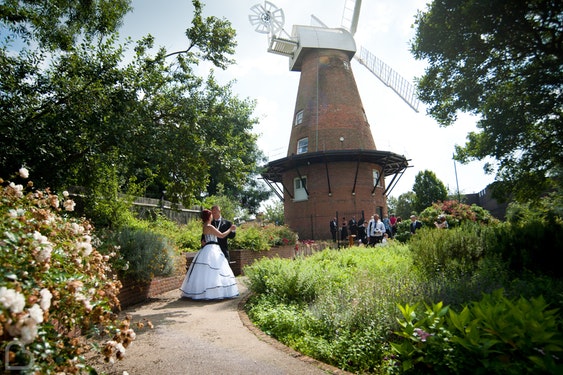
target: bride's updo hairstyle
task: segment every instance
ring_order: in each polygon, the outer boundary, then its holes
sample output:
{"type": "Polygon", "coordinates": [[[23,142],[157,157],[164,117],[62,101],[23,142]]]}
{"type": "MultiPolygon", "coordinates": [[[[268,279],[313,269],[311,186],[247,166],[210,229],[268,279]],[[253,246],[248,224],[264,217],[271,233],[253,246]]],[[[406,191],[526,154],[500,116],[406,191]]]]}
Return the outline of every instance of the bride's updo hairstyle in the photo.
{"type": "Polygon", "coordinates": [[[206,209],[204,209],[201,213],[201,218],[203,223],[206,223],[209,219],[211,217],[212,213],[210,210],[206,209]]]}

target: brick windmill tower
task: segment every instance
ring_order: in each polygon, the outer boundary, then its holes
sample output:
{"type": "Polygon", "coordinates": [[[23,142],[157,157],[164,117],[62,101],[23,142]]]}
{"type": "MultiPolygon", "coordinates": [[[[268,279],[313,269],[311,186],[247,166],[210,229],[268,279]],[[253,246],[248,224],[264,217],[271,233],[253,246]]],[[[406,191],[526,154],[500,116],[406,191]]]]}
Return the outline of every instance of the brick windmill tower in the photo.
{"type": "Polygon", "coordinates": [[[252,7],[249,19],[257,32],[268,34],[269,52],[288,57],[290,70],[301,72],[287,153],[287,157],[269,162],[261,176],[284,203],[285,223],[299,234],[300,239],[331,239],[329,221],[336,216],[339,224],[355,215],[357,221],[364,214],[366,222],[375,212],[381,215],[387,214],[386,196],[398,181],[408,166],[408,160],[403,156],[387,151],[377,150],[351,68],[351,59],[355,58],[395,92],[416,111],[418,104],[413,86],[363,47],[358,54],[353,36],[358,22],[361,0],[352,1],[347,0],[342,21],[348,25],[340,28],[329,28],[317,18],[312,16],[317,26],[294,25],[291,36],[283,30],[284,12],[268,1],[252,7]],[[386,177],[391,181],[386,184],[386,177]]]}

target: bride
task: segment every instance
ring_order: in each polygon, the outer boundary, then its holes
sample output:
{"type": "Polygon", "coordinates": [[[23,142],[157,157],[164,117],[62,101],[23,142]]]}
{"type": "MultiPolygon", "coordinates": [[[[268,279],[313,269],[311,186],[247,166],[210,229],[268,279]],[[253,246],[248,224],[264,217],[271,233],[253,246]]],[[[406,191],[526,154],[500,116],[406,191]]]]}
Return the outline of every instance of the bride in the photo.
{"type": "Polygon", "coordinates": [[[212,218],[212,214],[210,210],[204,209],[201,214],[203,225],[203,233],[205,240],[205,244],[194,258],[190,266],[180,289],[182,292],[182,297],[189,298],[196,300],[213,300],[237,297],[239,293],[235,277],[226,258],[220,248],[216,238],[224,238],[232,231],[236,229],[236,225],[232,225],[226,232],[221,232],[211,224],[212,218]]]}

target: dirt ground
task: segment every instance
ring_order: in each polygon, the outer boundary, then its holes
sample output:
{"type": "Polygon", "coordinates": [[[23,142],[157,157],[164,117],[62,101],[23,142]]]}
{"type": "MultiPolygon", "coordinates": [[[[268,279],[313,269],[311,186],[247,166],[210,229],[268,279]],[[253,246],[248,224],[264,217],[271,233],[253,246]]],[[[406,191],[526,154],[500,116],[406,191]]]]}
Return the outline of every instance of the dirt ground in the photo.
{"type": "Polygon", "coordinates": [[[349,374],[336,368],[319,362],[300,354],[269,337],[252,325],[242,308],[248,294],[243,278],[237,277],[240,295],[237,299],[218,301],[195,301],[180,298],[180,290],[174,290],[163,294],[145,303],[126,309],[122,314],[131,314],[133,322],[150,321],[155,328],[136,328],[137,336],[127,350],[124,359],[113,364],[103,364],[96,366],[99,371],[110,375],[125,374],[133,375],[188,374],[206,375],[211,374],[279,375],[310,374],[349,374]]]}

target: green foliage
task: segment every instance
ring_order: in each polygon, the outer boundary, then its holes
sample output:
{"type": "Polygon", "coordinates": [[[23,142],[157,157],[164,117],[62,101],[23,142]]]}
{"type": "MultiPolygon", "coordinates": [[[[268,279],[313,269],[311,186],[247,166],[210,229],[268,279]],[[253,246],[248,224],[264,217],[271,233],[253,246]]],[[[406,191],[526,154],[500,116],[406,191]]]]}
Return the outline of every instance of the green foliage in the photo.
{"type": "MultiPolygon", "coordinates": [[[[446,323],[446,319],[449,308],[444,306],[442,301],[431,306],[426,305],[426,311],[419,312],[418,304],[398,306],[402,316],[398,321],[400,329],[394,333],[404,339],[391,343],[391,347],[396,355],[388,366],[395,368],[396,373],[405,374],[414,373],[412,374],[429,373],[439,374],[464,373],[463,364],[458,362],[461,354],[452,341],[452,335],[446,323]]],[[[473,368],[471,373],[479,373],[479,369],[473,368]]]]}
{"type": "Polygon", "coordinates": [[[484,250],[479,237],[478,227],[469,224],[445,230],[437,230],[433,228],[424,227],[418,230],[416,235],[412,237],[409,243],[409,248],[411,249],[414,263],[421,271],[430,278],[434,277],[438,274],[443,274],[446,278],[459,276],[465,274],[473,274],[479,265],[479,261],[484,257],[484,250]]]}
{"type": "MultiPolygon", "coordinates": [[[[416,35],[411,46],[415,58],[427,61],[428,65],[418,84],[420,100],[428,104],[428,112],[442,127],[454,124],[460,111],[476,115],[478,131],[469,133],[464,147],[456,147],[456,160],[463,162],[493,158],[496,171],[495,195],[520,201],[536,198],[553,188],[554,176],[561,171],[563,156],[563,144],[561,101],[561,92],[553,86],[563,82],[563,64],[560,46],[563,35],[561,25],[562,1],[527,1],[497,2],[486,0],[470,1],[431,1],[425,10],[416,15],[416,35]]],[[[492,163],[485,163],[485,170],[495,173],[492,163]]]]}
{"type": "Polygon", "coordinates": [[[139,195],[143,191],[132,181],[127,184],[119,179],[118,169],[114,166],[101,162],[96,164],[96,168],[90,172],[94,180],[101,181],[105,181],[91,187],[87,194],[88,199],[82,201],[83,205],[84,215],[89,218],[98,227],[119,228],[123,226],[128,222],[132,220],[131,206],[135,196],[139,195]],[[127,195],[121,193],[127,188],[127,195]]]}
{"type": "Polygon", "coordinates": [[[245,272],[253,291],[262,294],[275,296],[278,301],[288,303],[299,303],[313,301],[315,296],[314,294],[318,281],[318,276],[315,271],[315,267],[302,260],[297,259],[290,264],[287,259],[273,258],[272,259],[264,260],[255,266],[250,266],[245,268],[245,272]]]}
{"type": "Polygon", "coordinates": [[[414,204],[414,211],[419,212],[427,207],[431,206],[434,202],[443,201],[447,199],[447,190],[444,184],[436,176],[434,172],[427,170],[418,173],[415,177],[415,181],[413,185],[413,191],[415,195],[414,204]]]}
{"type": "MultiPolygon", "coordinates": [[[[236,217],[238,217],[237,206],[234,201],[225,195],[222,187],[219,187],[218,194],[207,197],[203,200],[202,207],[210,210],[215,205],[219,206],[221,210],[221,216],[230,220],[236,223],[236,217]]],[[[201,220],[199,223],[201,224],[201,220]]]]}
{"type": "Polygon", "coordinates": [[[5,2],[2,7],[2,12],[0,16],[0,22],[12,33],[26,43],[36,42],[43,50],[69,50],[81,36],[99,34],[106,35],[117,30],[125,14],[131,9],[129,0],[119,0],[108,2],[96,0],[86,2],[76,3],[43,2],[39,3],[33,2],[19,2],[15,3],[5,2]]]}
{"type": "Polygon", "coordinates": [[[422,312],[418,311],[417,306],[398,306],[404,318],[399,321],[401,329],[395,333],[406,340],[391,345],[398,355],[397,361],[405,374],[422,372],[439,374],[462,373],[485,374],[535,374],[540,373],[553,374],[560,373],[563,369],[563,364],[560,358],[563,348],[562,322],[556,309],[551,309],[542,297],[509,299],[504,296],[501,289],[489,294],[484,294],[480,301],[470,303],[458,313],[440,303],[429,306],[422,312]]]}
{"type": "Polygon", "coordinates": [[[128,1],[84,1],[69,5],[53,1],[44,1],[37,3],[3,4],[0,19],[0,28],[11,31],[0,35],[0,106],[3,110],[0,131],[0,174],[7,174],[23,165],[34,173],[36,186],[58,192],[78,186],[88,212],[97,225],[121,225],[124,203],[114,197],[116,193],[131,193],[131,187],[146,189],[148,197],[160,198],[164,189],[168,199],[189,206],[203,196],[214,195],[221,185],[227,195],[249,208],[266,195],[253,180],[262,157],[252,130],[257,119],[253,118],[254,102],[236,97],[232,91],[232,84],[220,86],[212,73],[202,80],[193,69],[201,61],[208,61],[222,69],[232,62],[228,56],[234,52],[236,33],[227,20],[202,16],[202,3],[194,0],[194,15],[191,26],[186,30],[187,50],[169,53],[163,48],[156,48],[153,36],[146,36],[134,44],[130,40],[120,45],[117,29],[130,7],[128,1]]]}
{"type": "Polygon", "coordinates": [[[270,246],[291,246],[296,244],[298,239],[297,233],[291,230],[288,226],[282,225],[278,225],[268,224],[261,227],[261,234],[265,237],[267,241],[270,246]]]}
{"type": "Polygon", "coordinates": [[[250,226],[246,226],[244,230],[237,228],[236,234],[235,238],[231,240],[229,247],[233,249],[243,249],[257,251],[269,250],[271,246],[268,242],[266,237],[263,234],[261,228],[257,226],[252,225],[250,226]]]}
{"type": "Polygon", "coordinates": [[[177,247],[179,252],[186,252],[195,251],[201,247],[201,235],[202,231],[201,222],[196,220],[192,220],[187,224],[180,227],[176,230],[168,233],[172,233],[174,241],[177,247]]]}
{"type": "Polygon", "coordinates": [[[415,211],[415,206],[416,194],[411,191],[404,193],[399,196],[394,204],[393,209],[396,216],[408,221],[408,219],[413,211],[415,211]]]}
{"type": "Polygon", "coordinates": [[[297,241],[297,234],[286,226],[281,226],[271,225],[261,226],[253,224],[246,224],[237,228],[237,233],[235,238],[230,240],[230,248],[235,249],[240,249],[258,251],[263,251],[268,250],[273,247],[280,246],[295,245],[297,241]]]}
{"type": "Polygon", "coordinates": [[[563,224],[559,221],[539,221],[533,219],[513,224],[506,223],[502,225],[490,227],[483,230],[483,244],[489,253],[498,255],[505,261],[513,272],[518,273],[525,271],[530,271],[537,274],[545,274],[555,277],[563,277],[563,272],[559,264],[560,249],[563,248],[563,224]]]}
{"type": "Polygon", "coordinates": [[[394,235],[394,240],[396,240],[403,243],[407,242],[411,237],[410,226],[410,219],[407,219],[397,223],[397,232],[395,236],[394,235]]]}
{"type": "Polygon", "coordinates": [[[47,191],[33,190],[31,180],[26,187],[18,182],[27,179],[27,170],[22,168],[11,184],[0,179],[0,276],[0,351],[3,359],[10,357],[10,366],[30,366],[28,372],[45,374],[95,372],[86,362],[84,353],[93,353],[92,339],[104,341],[102,353],[107,361],[122,357],[123,351],[136,335],[129,327],[129,320],[119,322],[113,311],[119,307],[118,295],[121,284],[114,276],[108,261],[111,256],[102,254],[94,247],[99,243],[88,220],[72,218],[69,214],[75,203],[64,195],[60,197],[47,191]],[[14,344],[10,350],[14,358],[4,352],[10,343],[14,344]]]}
{"type": "Polygon", "coordinates": [[[555,192],[552,194],[548,194],[538,201],[523,203],[512,202],[508,206],[506,212],[506,220],[513,224],[524,224],[528,222],[536,222],[559,223],[563,220],[563,216],[561,212],[561,196],[558,197],[555,192]]]}
{"type": "Polygon", "coordinates": [[[170,242],[166,237],[157,234],[151,231],[126,227],[121,229],[118,235],[117,240],[119,248],[119,253],[125,265],[119,270],[122,277],[129,278],[141,282],[148,282],[156,276],[169,276],[172,272],[174,268],[174,250],[170,242]]]}
{"type": "Polygon", "coordinates": [[[245,269],[249,287],[256,295],[247,306],[251,319],[262,329],[283,342],[310,356],[351,371],[373,371],[381,360],[388,336],[388,327],[394,321],[395,307],[392,301],[412,298],[412,287],[415,283],[406,247],[390,246],[383,248],[353,248],[343,252],[325,250],[308,257],[293,260],[281,259],[261,259],[245,269]]]}
{"type": "Polygon", "coordinates": [[[446,230],[438,230],[434,228],[424,228],[419,230],[416,235],[411,238],[409,245],[412,255],[413,262],[420,274],[424,287],[422,294],[427,301],[441,301],[453,305],[457,305],[480,296],[484,292],[490,292],[508,283],[510,271],[509,266],[502,258],[488,249],[482,227],[473,223],[468,223],[446,230]]]}
{"type": "Polygon", "coordinates": [[[284,225],[284,207],[282,201],[277,201],[272,204],[265,206],[265,210],[264,219],[267,222],[272,223],[276,225],[284,225]]]}
{"type": "Polygon", "coordinates": [[[561,319],[555,307],[562,307],[563,283],[559,278],[511,272],[506,262],[488,246],[499,246],[492,234],[505,225],[485,225],[469,222],[449,230],[421,229],[406,246],[392,240],[386,247],[364,248],[355,247],[341,251],[329,249],[296,259],[261,259],[244,270],[253,297],[246,306],[250,317],[261,329],[302,353],[354,373],[399,374],[504,373],[497,369],[509,359],[506,374],[521,366],[528,373],[556,374],[560,371],[561,319]],[[485,327],[474,344],[487,354],[475,356],[456,340],[463,338],[470,340],[472,331],[458,332],[451,319],[465,319],[467,313],[452,314],[454,310],[471,309],[478,328],[485,327]],[[525,337],[514,341],[517,347],[505,349],[504,345],[511,345],[510,334],[521,335],[521,330],[529,330],[525,337]],[[503,288],[512,299],[500,299],[494,291],[503,288]],[[503,343],[492,347],[495,334],[504,339],[503,343]],[[514,332],[510,332],[511,323],[501,323],[502,319],[518,325],[514,332]],[[496,332],[493,324],[502,325],[502,331],[496,332]],[[430,306],[425,312],[419,309],[420,305],[430,306]],[[482,296],[490,293],[491,297],[487,299],[482,296]]]}

